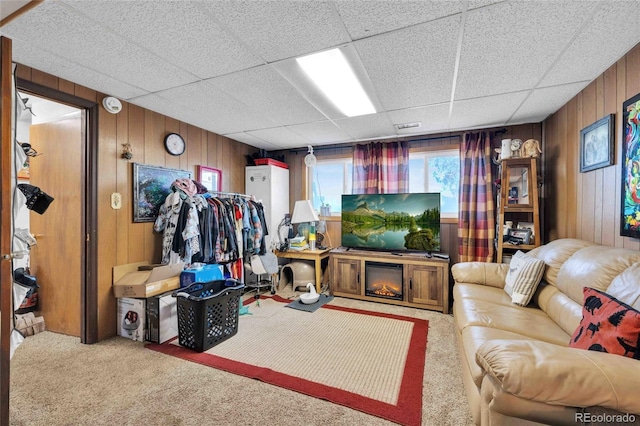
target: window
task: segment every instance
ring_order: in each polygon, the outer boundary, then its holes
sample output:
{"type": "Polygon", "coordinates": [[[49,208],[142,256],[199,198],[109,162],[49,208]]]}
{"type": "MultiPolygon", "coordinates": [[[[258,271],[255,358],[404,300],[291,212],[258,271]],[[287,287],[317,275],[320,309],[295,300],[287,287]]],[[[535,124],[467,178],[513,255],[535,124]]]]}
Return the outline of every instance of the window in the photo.
{"type": "Polygon", "coordinates": [[[431,151],[410,153],[409,168],[409,192],[440,192],[441,196],[441,218],[457,218],[458,214],[458,201],[459,187],[460,165],[459,154],[458,150],[448,150],[444,151],[431,151]]]}
{"type": "MultiPolygon", "coordinates": [[[[416,152],[410,153],[409,168],[409,192],[441,192],[441,218],[458,218],[458,202],[460,167],[459,153],[457,149],[416,152]]],[[[341,194],[352,194],[352,158],[335,158],[333,159],[318,159],[316,164],[313,168],[309,168],[308,189],[309,198],[316,210],[320,213],[322,204],[330,206],[332,216],[341,216],[341,194]]]]}
{"type": "Polygon", "coordinates": [[[322,204],[330,206],[332,216],[339,216],[341,213],[341,194],[351,194],[352,188],[352,158],[325,159],[324,160],[318,159],[316,164],[313,168],[309,168],[308,191],[309,197],[315,209],[320,213],[322,204]]]}

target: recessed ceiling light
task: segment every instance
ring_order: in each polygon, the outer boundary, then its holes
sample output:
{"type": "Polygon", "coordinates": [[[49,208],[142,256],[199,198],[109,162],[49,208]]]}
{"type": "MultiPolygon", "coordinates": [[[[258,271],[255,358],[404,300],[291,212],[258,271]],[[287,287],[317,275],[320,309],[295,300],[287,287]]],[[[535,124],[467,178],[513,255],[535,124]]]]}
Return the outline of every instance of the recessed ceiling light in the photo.
{"type": "Polygon", "coordinates": [[[375,108],[342,52],[338,49],[333,49],[295,59],[303,70],[325,95],[344,115],[351,117],[376,113],[375,108]]]}

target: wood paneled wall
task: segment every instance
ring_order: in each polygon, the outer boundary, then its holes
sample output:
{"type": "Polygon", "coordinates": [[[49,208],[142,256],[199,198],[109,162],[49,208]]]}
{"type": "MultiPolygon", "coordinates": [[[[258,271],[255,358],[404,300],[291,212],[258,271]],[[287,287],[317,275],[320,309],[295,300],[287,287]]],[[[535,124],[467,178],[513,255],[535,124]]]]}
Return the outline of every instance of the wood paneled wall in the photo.
{"type": "Polygon", "coordinates": [[[544,121],[544,147],[545,187],[549,187],[545,212],[546,232],[550,240],[561,238],[577,238],[605,245],[640,250],[640,240],[620,236],[621,189],[623,125],[622,120],[622,103],[640,92],[640,45],[637,45],[558,111],[544,121]],[[609,114],[615,114],[615,165],[580,174],[580,130],[609,114]]]}
{"type": "MultiPolygon", "coordinates": [[[[132,190],[133,162],[191,171],[196,179],[196,164],[222,169],[222,185],[223,191],[244,193],[244,169],[247,155],[255,151],[253,147],[128,103],[123,101],[123,110],[117,115],[110,114],[100,107],[98,121],[98,308],[98,339],[102,340],[116,334],[116,302],[112,292],[112,269],[115,265],[141,261],[159,263],[161,259],[161,235],[153,232],[153,223],[133,223],[133,197],[132,190]],[[171,132],[182,134],[187,144],[186,152],[177,158],[165,152],[164,145],[164,136],[171,132]],[[110,205],[110,195],[116,191],[122,195],[123,209],[113,210],[110,205]],[[134,159],[128,160],[122,158],[122,144],[131,143],[134,159]]],[[[19,66],[17,72],[19,78],[50,88],[98,103],[104,98],[104,94],[28,67],[19,66]]]]}

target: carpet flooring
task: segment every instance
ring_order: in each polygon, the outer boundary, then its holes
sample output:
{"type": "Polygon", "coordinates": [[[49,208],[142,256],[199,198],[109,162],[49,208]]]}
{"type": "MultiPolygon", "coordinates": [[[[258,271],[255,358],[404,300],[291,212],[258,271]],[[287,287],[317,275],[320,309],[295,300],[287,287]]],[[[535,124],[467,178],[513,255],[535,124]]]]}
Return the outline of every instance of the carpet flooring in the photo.
{"type": "Polygon", "coordinates": [[[146,345],[151,349],[293,390],[340,404],[405,425],[420,425],[422,410],[422,387],[427,339],[428,321],[414,318],[327,305],[312,314],[286,308],[288,300],[277,297],[261,299],[259,307],[256,303],[248,304],[251,315],[240,316],[238,334],[201,354],[177,345],[177,340],[161,345],[146,345]]]}
{"type": "MultiPolygon", "coordinates": [[[[10,421],[11,426],[104,425],[167,425],[174,426],[232,425],[255,426],[273,425],[286,426],[355,426],[390,426],[395,424],[387,420],[320,399],[255,380],[146,349],[143,344],[121,337],[113,337],[92,345],[84,345],[76,338],[46,331],[27,338],[17,350],[11,362],[10,421]]],[[[429,321],[429,340],[423,374],[422,426],[473,426],[464,391],[452,316],[430,311],[336,297],[332,305],[412,317],[429,321]]]]}

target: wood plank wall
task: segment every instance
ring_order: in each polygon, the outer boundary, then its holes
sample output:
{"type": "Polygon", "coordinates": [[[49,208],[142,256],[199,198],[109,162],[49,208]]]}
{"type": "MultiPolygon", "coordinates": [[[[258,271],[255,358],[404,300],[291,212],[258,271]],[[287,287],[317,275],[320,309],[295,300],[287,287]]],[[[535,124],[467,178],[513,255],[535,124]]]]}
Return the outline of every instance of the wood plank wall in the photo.
{"type": "Polygon", "coordinates": [[[620,59],[553,115],[544,121],[545,136],[544,141],[544,164],[546,171],[545,179],[550,189],[547,193],[547,207],[545,211],[546,232],[551,240],[561,238],[577,238],[605,245],[640,250],[640,240],[620,236],[621,189],[623,125],[622,120],[622,103],[640,92],[640,45],[636,45],[630,52],[620,59]],[[579,172],[580,156],[580,130],[609,114],[615,114],[615,165],[583,173],[579,172]]]}
{"type": "MultiPolygon", "coordinates": [[[[291,211],[296,200],[304,199],[306,195],[307,170],[303,160],[308,150],[276,151],[275,155],[284,155],[285,161],[289,166],[290,174],[290,207],[291,211]]],[[[420,150],[430,150],[458,148],[464,132],[451,132],[410,137],[412,138],[385,139],[384,142],[411,140],[411,149],[420,150]],[[421,138],[430,140],[420,141],[421,138]]],[[[487,129],[491,134],[492,146],[500,147],[502,138],[519,138],[523,140],[533,138],[542,141],[542,127],[540,123],[534,123],[515,126],[509,126],[501,128],[487,129]]],[[[458,262],[458,232],[457,219],[443,219],[441,223],[441,250],[450,255],[452,265],[458,262]]],[[[317,146],[314,153],[318,159],[324,159],[352,157],[354,144],[343,144],[325,148],[317,146]]],[[[327,229],[333,248],[341,245],[341,220],[337,216],[327,221],[327,229]]],[[[494,167],[493,171],[494,181],[498,170],[494,167]]]]}
{"type": "MultiPolygon", "coordinates": [[[[191,171],[196,179],[196,164],[222,169],[222,190],[230,192],[244,192],[244,168],[246,164],[245,156],[255,151],[253,147],[131,104],[123,101],[123,110],[117,115],[110,114],[100,107],[98,121],[98,303],[99,341],[116,334],[116,301],[112,293],[112,269],[115,265],[141,261],[159,263],[161,259],[161,235],[153,232],[152,223],[133,223],[133,197],[132,190],[133,162],[191,171]],[[181,133],[187,144],[186,152],[177,158],[165,152],[163,138],[169,132],[181,133]],[[115,192],[122,193],[123,209],[113,210],[110,205],[110,195],[115,192]],[[134,159],[128,160],[121,158],[122,144],[131,143],[134,159]]],[[[104,98],[104,94],[25,66],[18,66],[17,73],[19,78],[98,103],[104,98]]]]}

